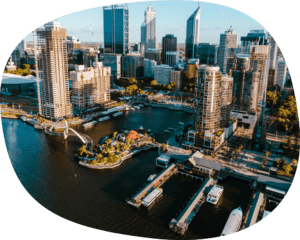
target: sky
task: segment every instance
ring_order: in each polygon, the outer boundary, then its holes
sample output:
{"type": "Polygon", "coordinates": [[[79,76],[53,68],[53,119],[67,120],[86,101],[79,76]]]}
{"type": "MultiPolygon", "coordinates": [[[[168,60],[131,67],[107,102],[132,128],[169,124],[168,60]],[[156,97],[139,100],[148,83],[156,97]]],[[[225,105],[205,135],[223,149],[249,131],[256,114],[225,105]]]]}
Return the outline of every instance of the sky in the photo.
{"type": "MultiPolygon", "coordinates": [[[[221,33],[231,26],[235,33],[237,33],[239,42],[241,36],[246,36],[250,30],[260,29],[264,29],[260,24],[250,17],[239,11],[221,5],[203,2],[199,2],[201,10],[200,19],[200,38],[199,42],[212,43],[219,43],[219,38],[221,33]]],[[[174,34],[177,38],[177,43],[184,43],[186,32],[186,22],[189,17],[197,8],[198,2],[190,1],[168,0],[170,1],[152,1],[151,5],[156,12],[156,33],[160,44],[163,36],[167,34],[174,34]]],[[[57,20],[61,25],[67,29],[68,36],[75,36],[82,42],[93,42],[90,26],[92,26],[95,42],[103,42],[103,6],[70,14],[53,20],[57,20]]],[[[144,13],[150,2],[137,2],[127,4],[129,9],[129,42],[140,42],[140,27],[144,20],[144,13]]],[[[31,33],[25,39],[25,41],[33,41],[31,33]]]]}

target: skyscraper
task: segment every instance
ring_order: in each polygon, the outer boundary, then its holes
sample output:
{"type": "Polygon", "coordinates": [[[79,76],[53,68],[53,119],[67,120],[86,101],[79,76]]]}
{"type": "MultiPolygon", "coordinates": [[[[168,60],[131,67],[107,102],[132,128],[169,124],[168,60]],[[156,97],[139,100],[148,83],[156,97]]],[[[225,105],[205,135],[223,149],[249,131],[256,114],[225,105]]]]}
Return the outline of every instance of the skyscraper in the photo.
{"type": "Polygon", "coordinates": [[[67,47],[66,38],[67,40],[67,34],[66,29],[61,27],[59,22],[49,22],[41,29],[37,29],[38,43],[41,49],[42,65],[42,80],[43,80],[41,97],[42,113],[45,117],[53,118],[57,119],[63,117],[72,115],[72,106],[70,102],[69,86],[68,81],[68,70],[67,47]]]}
{"type": "Polygon", "coordinates": [[[121,57],[121,76],[124,77],[129,78],[133,78],[137,79],[144,76],[144,62],[143,57],[139,54],[126,54],[121,57]]]}
{"type": "Polygon", "coordinates": [[[271,35],[269,35],[269,42],[270,48],[269,65],[269,69],[275,69],[276,60],[277,56],[277,52],[278,48],[277,49],[277,44],[271,35]]]}
{"type": "Polygon", "coordinates": [[[175,36],[171,34],[167,34],[166,36],[162,38],[162,64],[166,64],[166,52],[169,51],[177,51],[177,37],[173,37],[175,36]]]}
{"type": "Polygon", "coordinates": [[[157,48],[156,25],[156,13],[153,9],[151,5],[150,3],[146,11],[145,12],[145,18],[143,23],[141,27],[141,45],[143,45],[142,51],[142,56],[145,56],[145,52],[149,49],[147,48],[157,48]]]}
{"type": "Polygon", "coordinates": [[[122,5],[117,5],[105,6],[103,7],[104,31],[104,53],[111,53],[124,54],[128,53],[129,49],[128,42],[129,44],[129,10],[126,3],[122,5]]]}
{"type": "Polygon", "coordinates": [[[227,64],[228,58],[231,56],[228,56],[228,49],[231,48],[236,48],[237,46],[237,34],[234,34],[234,31],[230,29],[226,31],[225,30],[224,34],[220,34],[220,40],[218,56],[217,64],[220,68],[221,72],[225,74],[227,69],[227,64]]]}
{"type": "Polygon", "coordinates": [[[281,91],[285,84],[287,69],[287,65],[284,59],[283,58],[279,58],[276,62],[275,74],[274,85],[278,85],[280,88],[281,91]]]}
{"type": "Polygon", "coordinates": [[[199,41],[200,29],[200,6],[198,6],[198,7],[194,12],[189,18],[187,21],[186,34],[186,48],[185,50],[186,58],[190,59],[191,58],[195,58],[197,53],[197,46],[199,41]]]}
{"type": "Polygon", "coordinates": [[[196,58],[197,58],[200,60],[200,64],[212,65],[216,65],[217,63],[217,57],[218,49],[218,45],[213,44],[209,43],[199,43],[197,49],[197,54],[196,58]]]}
{"type": "Polygon", "coordinates": [[[230,76],[226,75],[222,75],[221,86],[221,108],[220,123],[220,127],[226,127],[229,125],[230,117],[230,113],[232,105],[232,94],[233,82],[233,78],[230,76]]]}

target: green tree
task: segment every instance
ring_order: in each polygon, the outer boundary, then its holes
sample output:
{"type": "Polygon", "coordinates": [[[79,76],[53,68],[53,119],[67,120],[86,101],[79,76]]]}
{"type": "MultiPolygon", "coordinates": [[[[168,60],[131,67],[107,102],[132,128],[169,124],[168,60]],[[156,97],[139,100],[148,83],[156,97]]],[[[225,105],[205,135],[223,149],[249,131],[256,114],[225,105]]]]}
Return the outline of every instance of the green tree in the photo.
{"type": "Polygon", "coordinates": [[[172,86],[170,85],[168,85],[167,88],[169,91],[172,90],[172,86]]]}
{"type": "Polygon", "coordinates": [[[266,99],[267,107],[272,108],[276,105],[277,105],[278,98],[275,94],[274,92],[270,91],[268,91],[266,95],[266,99]]]}
{"type": "Polygon", "coordinates": [[[28,64],[23,64],[22,67],[22,69],[27,70],[27,71],[30,70],[30,65],[28,64]]]}
{"type": "Polygon", "coordinates": [[[131,138],[126,138],[125,142],[128,144],[129,144],[131,140],[129,139],[131,138]]]}
{"type": "Polygon", "coordinates": [[[286,166],[284,168],[286,175],[289,175],[290,173],[293,169],[293,168],[290,164],[286,164],[286,166]]]}

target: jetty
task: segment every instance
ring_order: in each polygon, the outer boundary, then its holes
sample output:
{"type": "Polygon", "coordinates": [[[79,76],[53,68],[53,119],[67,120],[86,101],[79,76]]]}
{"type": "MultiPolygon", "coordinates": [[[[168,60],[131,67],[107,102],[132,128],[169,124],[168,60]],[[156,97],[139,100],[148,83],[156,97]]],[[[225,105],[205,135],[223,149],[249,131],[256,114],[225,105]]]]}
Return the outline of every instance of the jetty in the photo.
{"type": "Polygon", "coordinates": [[[163,183],[167,181],[173,174],[177,173],[177,169],[175,164],[171,164],[171,165],[159,174],[153,181],[148,184],[143,188],[136,194],[130,199],[128,200],[127,201],[128,204],[138,208],[142,203],[143,198],[149,193],[156,188],[160,187],[163,183]]]}
{"type": "Polygon", "coordinates": [[[195,194],[187,205],[184,209],[176,219],[172,219],[169,225],[170,229],[175,232],[181,235],[185,235],[184,234],[187,230],[189,225],[193,219],[200,209],[200,208],[205,201],[205,197],[204,192],[206,189],[208,187],[215,184],[216,182],[217,181],[212,178],[207,178],[206,180],[195,194]]]}

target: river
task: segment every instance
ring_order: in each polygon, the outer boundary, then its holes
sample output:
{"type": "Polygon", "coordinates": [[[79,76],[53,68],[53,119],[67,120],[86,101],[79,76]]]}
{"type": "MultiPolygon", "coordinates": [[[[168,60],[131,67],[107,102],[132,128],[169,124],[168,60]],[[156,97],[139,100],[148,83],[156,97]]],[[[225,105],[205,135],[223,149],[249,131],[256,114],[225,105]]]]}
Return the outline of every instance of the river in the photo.
{"type": "MultiPolygon", "coordinates": [[[[138,210],[127,204],[125,200],[131,197],[141,188],[145,185],[150,174],[158,173],[162,170],[155,166],[155,160],[158,155],[157,150],[150,150],[139,154],[127,160],[119,167],[114,169],[96,170],[82,167],[74,157],[73,151],[80,147],[81,143],[79,139],[74,137],[65,140],[61,137],[48,135],[40,130],[36,130],[30,125],[25,123],[20,120],[2,119],[4,137],[11,162],[18,177],[25,188],[33,198],[50,211],[64,218],[83,225],[112,232],[145,237],[157,238],[190,239],[220,236],[222,230],[231,211],[240,206],[245,209],[248,203],[250,195],[250,190],[247,182],[229,178],[220,184],[224,187],[225,191],[217,207],[206,202],[190,225],[186,234],[182,237],[170,230],[168,226],[170,221],[178,215],[180,211],[193,194],[201,186],[201,181],[178,175],[173,175],[163,186],[163,195],[148,209],[141,206],[138,210]]],[[[101,137],[123,129],[137,129],[141,126],[146,129],[152,129],[156,134],[158,142],[166,142],[168,135],[163,132],[166,128],[179,126],[179,122],[186,122],[192,119],[192,115],[184,112],[179,112],[158,108],[145,107],[138,110],[130,111],[119,117],[98,124],[92,128],[86,129],[79,127],[74,128],[79,132],[88,134],[96,144],[101,137]]]]}

